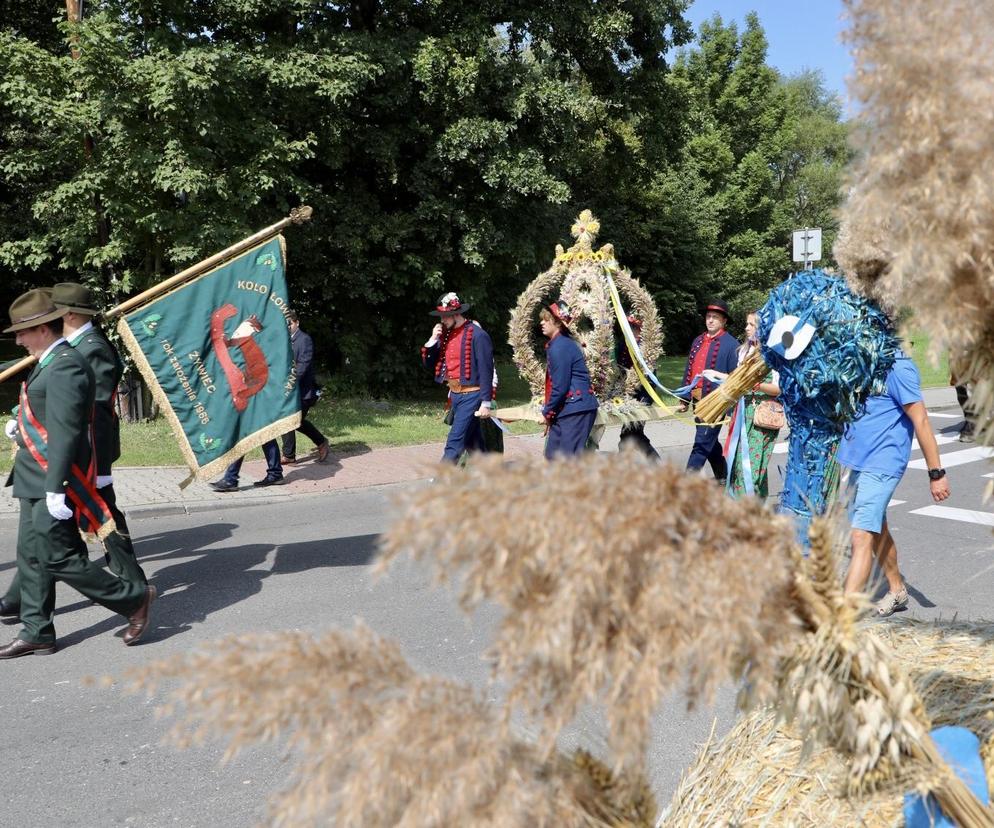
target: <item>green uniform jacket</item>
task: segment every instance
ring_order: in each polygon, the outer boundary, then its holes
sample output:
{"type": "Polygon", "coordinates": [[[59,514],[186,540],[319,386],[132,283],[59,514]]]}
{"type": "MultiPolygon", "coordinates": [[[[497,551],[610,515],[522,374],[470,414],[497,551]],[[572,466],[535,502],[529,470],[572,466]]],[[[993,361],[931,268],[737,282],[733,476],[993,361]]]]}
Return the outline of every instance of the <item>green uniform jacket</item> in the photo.
{"type": "Polygon", "coordinates": [[[95,392],[93,422],[95,447],[98,476],[110,475],[113,463],[120,457],[120,426],[114,403],[116,391],[123,374],[124,366],[115,348],[99,328],[93,327],[85,332],[80,340],[71,340],[72,346],[85,357],[93,371],[95,380],[95,392]]]}
{"type": "Polygon", "coordinates": [[[28,401],[35,417],[48,433],[47,454],[48,468],[45,472],[24,445],[21,434],[17,435],[18,446],[13,469],[13,494],[14,498],[41,499],[48,493],[63,493],[66,489],[72,464],[76,464],[85,472],[90,462],[89,429],[94,399],[94,373],[83,356],[63,341],[54,348],[47,363],[35,365],[27,380],[28,401]]]}

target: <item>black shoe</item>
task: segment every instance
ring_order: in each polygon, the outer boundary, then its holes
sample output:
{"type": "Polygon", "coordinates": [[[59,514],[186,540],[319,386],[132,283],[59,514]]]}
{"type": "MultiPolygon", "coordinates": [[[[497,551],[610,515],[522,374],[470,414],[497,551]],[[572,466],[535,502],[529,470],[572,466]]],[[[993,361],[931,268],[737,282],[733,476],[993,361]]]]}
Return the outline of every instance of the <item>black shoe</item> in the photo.
{"type": "Polygon", "coordinates": [[[237,482],[233,482],[225,479],[220,480],[210,484],[210,487],[217,492],[229,492],[236,491],[239,487],[237,482]]]}
{"type": "Polygon", "coordinates": [[[253,487],[265,487],[277,485],[283,485],[286,480],[282,477],[276,478],[277,477],[267,477],[262,480],[254,482],[253,487]]]}
{"type": "Polygon", "coordinates": [[[19,623],[20,619],[19,614],[19,606],[15,606],[8,602],[0,598],[0,622],[7,624],[12,624],[19,623]]]}

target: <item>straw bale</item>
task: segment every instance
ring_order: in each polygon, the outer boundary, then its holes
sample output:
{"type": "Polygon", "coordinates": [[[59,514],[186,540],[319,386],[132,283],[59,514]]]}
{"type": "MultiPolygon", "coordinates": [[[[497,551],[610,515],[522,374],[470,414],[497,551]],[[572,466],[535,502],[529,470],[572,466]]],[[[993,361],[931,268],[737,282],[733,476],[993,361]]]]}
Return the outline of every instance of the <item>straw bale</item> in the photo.
{"type": "MultiPolygon", "coordinates": [[[[748,826],[771,825],[810,826],[840,825],[891,826],[900,824],[904,792],[932,786],[928,771],[909,760],[900,774],[883,787],[854,796],[848,794],[848,760],[834,749],[822,749],[804,757],[804,742],[793,729],[781,723],[775,710],[761,709],[744,716],[722,741],[704,746],[694,765],[687,771],[660,824],[668,827],[723,825],[748,826]]],[[[874,632],[888,645],[893,663],[908,673],[934,727],[957,724],[971,729],[982,742],[990,787],[994,787],[994,662],[994,623],[932,622],[894,619],[874,626],[874,632]]]]}

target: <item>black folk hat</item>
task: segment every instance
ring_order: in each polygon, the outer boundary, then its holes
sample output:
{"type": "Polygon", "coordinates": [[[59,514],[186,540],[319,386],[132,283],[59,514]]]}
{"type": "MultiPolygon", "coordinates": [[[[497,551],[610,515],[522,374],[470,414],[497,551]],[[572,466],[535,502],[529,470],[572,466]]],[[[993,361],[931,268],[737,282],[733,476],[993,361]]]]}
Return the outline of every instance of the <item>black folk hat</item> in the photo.
{"type": "Polygon", "coordinates": [[[705,308],[705,314],[709,311],[714,311],[723,314],[727,321],[730,317],[730,316],[727,304],[723,301],[715,299],[708,302],[705,308]]]}
{"type": "Polygon", "coordinates": [[[17,298],[10,306],[9,313],[11,325],[2,332],[8,333],[27,329],[60,318],[65,315],[67,309],[56,307],[52,300],[51,289],[37,288],[28,291],[17,298]]]}
{"type": "Polygon", "coordinates": [[[470,308],[470,303],[462,303],[457,294],[453,292],[449,292],[440,297],[436,309],[430,312],[430,315],[442,317],[463,313],[470,308]]]}
{"type": "Polygon", "coordinates": [[[91,290],[79,283],[65,282],[56,284],[52,290],[52,299],[56,306],[66,310],[84,315],[97,315],[100,311],[95,302],[91,290]]]}

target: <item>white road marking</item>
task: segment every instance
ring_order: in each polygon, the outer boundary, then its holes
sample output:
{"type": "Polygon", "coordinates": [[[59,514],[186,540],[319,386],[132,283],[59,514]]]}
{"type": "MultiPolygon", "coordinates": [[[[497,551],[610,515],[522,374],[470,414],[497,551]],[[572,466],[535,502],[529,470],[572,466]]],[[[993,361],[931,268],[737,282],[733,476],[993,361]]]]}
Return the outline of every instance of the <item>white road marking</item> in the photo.
{"type": "Polygon", "coordinates": [[[936,505],[932,505],[909,512],[913,514],[946,519],[975,524],[990,526],[994,527],[994,513],[936,505]]]}
{"type": "MultiPolygon", "coordinates": [[[[959,438],[959,434],[949,434],[937,433],[935,436],[937,444],[940,445],[958,442],[959,438]]],[[[912,439],[912,450],[921,450],[917,439],[912,439]]]]}
{"type": "Polygon", "coordinates": [[[929,417],[943,418],[958,419],[963,419],[962,415],[956,414],[933,412],[929,412],[929,417]]]}
{"type": "Polygon", "coordinates": [[[889,507],[900,505],[905,503],[907,501],[895,499],[891,499],[888,504],[888,508],[889,507]]]}
{"type": "MultiPolygon", "coordinates": [[[[987,447],[974,447],[972,448],[953,452],[942,455],[941,460],[943,468],[949,468],[960,465],[981,460],[987,459],[994,456],[994,449],[987,447]]],[[[908,469],[927,469],[927,464],[924,458],[912,461],[908,465],[908,469]]]]}
{"type": "Polygon", "coordinates": [[[773,451],[773,454],[784,454],[788,453],[788,443],[784,442],[782,443],[775,444],[773,451]]]}

